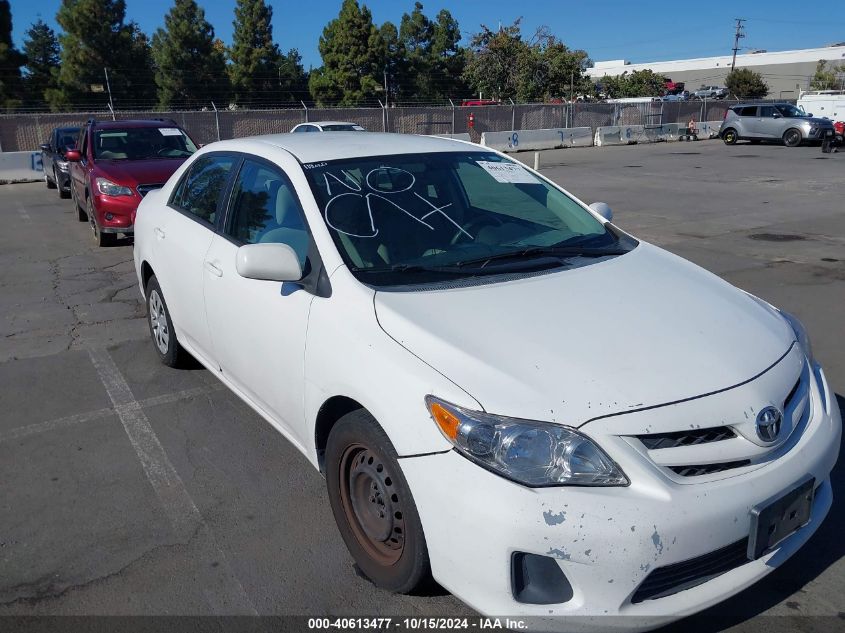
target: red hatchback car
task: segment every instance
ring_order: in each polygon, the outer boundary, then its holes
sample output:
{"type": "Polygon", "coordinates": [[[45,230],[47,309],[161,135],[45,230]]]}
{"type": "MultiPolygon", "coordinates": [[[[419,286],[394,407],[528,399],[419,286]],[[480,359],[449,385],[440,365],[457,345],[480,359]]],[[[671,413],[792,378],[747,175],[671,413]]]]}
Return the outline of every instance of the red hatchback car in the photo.
{"type": "Polygon", "coordinates": [[[101,121],[89,120],[81,129],[76,149],[67,151],[66,157],[70,164],[71,195],[77,207],[79,220],[90,222],[98,246],[112,245],[118,234],[132,235],[135,213],[142,198],[151,190],[161,187],[186,159],[197,150],[197,146],[186,132],[170,119],[101,121]]]}

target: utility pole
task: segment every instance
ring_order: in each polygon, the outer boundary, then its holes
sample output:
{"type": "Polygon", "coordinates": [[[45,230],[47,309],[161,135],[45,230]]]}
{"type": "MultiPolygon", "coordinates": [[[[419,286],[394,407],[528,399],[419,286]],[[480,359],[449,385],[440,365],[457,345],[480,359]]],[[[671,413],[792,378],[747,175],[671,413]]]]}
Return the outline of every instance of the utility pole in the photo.
{"type": "Polygon", "coordinates": [[[109,107],[112,113],[114,119],[114,113],[112,96],[110,88],[110,84],[108,74],[107,68],[104,67],[104,71],[109,100],[109,107]]]}
{"type": "Polygon", "coordinates": [[[738,18],[736,19],[735,34],[735,38],[733,50],[733,57],[731,67],[731,72],[735,71],[734,70],[736,60],[736,56],[739,49],[739,40],[745,37],[742,23],[746,21],[745,19],[738,18]]]}

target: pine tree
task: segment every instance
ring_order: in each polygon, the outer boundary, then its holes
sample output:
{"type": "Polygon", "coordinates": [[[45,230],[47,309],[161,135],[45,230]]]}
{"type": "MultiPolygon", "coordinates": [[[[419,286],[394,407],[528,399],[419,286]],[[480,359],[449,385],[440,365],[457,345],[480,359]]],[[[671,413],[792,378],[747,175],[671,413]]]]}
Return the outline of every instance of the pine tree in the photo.
{"type": "Polygon", "coordinates": [[[155,80],[158,87],[158,100],[161,107],[207,106],[213,101],[217,103],[227,102],[230,93],[225,64],[225,48],[215,40],[213,27],[206,21],[204,12],[194,0],[175,0],[174,7],[164,16],[165,27],[157,30],[152,40],[152,53],[155,63],[155,80]]]}
{"type": "Polygon", "coordinates": [[[271,22],[273,13],[272,7],[266,5],[264,0],[236,0],[233,40],[229,53],[231,63],[228,69],[234,95],[234,100],[238,103],[271,100],[278,87],[277,74],[281,60],[281,54],[273,39],[271,22]]]}
{"type": "Polygon", "coordinates": [[[344,0],[339,15],[325,27],[319,41],[319,48],[324,66],[312,72],[309,83],[312,95],[320,103],[338,102],[344,105],[357,105],[366,101],[374,101],[382,84],[385,59],[384,43],[372,20],[371,12],[367,6],[359,7],[357,0],[344,0]]]}
{"type": "Polygon", "coordinates": [[[36,107],[42,106],[46,101],[46,94],[48,90],[56,88],[60,57],[60,47],[55,33],[43,20],[39,19],[27,30],[24,45],[24,50],[27,60],[24,80],[25,100],[26,105],[36,107]]]}
{"type": "Polygon", "coordinates": [[[115,108],[150,105],[143,100],[149,96],[150,57],[145,53],[145,37],[135,23],[125,21],[126,13],[125,0],[64,0],[55,18],[64,31],[58,38],[61,45],[61,63],[58,75],[58,89],[48,89],[47,95],[53,109],[73,107],[102,109],[109,100],[104,92],[107,73],[115,108]]]}
{"type": "Polygon", "coordinates": [[[448,10],[442,9],[433,21],[423,14],[423,4],[417,1],[411,14],[403,14],[399,30],[401,42],[407,54],[407,69],[402,86],[403,95],[429,101],[438,101],[458,96],[466,90],[466,86],[462,79],[464,68],[465,54],[459,44],[461,37],[459,25],[448,10]]]}
{"type": "Polygon", "coordinates": [[[22,96],[21,67],[26,61],[25,56],[15,49],[12,40],[12,18],[9,0],[0,0],[0,107],[13,108],[20,105],[22,96]]]}

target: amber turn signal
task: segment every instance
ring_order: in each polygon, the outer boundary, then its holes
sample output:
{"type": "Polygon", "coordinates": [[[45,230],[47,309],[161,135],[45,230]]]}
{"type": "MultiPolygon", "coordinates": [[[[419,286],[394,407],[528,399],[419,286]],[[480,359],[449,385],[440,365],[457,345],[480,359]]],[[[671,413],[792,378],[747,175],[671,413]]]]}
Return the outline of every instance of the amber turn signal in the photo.
{"type": "Polygon", "coordinates": [[[430,402],[429,407],[430,412],[433,418],[441,430],[449,439],[454,441],[457,438],[460,421],[458,417],[438,402],[430,402]]]}

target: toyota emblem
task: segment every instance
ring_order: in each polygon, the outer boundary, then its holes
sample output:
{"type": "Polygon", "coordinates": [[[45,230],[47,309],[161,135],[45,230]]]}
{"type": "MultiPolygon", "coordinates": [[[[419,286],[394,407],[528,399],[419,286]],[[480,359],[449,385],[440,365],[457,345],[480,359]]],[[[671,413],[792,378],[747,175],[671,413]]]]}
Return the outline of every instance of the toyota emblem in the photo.
{"type": "Polygon", "coordinates": [[[782,414],[780,410],[772,406],[768,406],[761,410],[756,419],[756,429],[758,437],[763,441],[769,443],[776,440],[780,432],[782,420],[782,414]]]}

